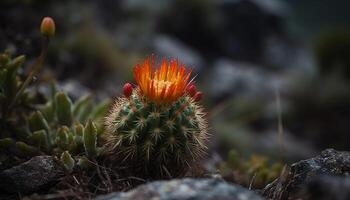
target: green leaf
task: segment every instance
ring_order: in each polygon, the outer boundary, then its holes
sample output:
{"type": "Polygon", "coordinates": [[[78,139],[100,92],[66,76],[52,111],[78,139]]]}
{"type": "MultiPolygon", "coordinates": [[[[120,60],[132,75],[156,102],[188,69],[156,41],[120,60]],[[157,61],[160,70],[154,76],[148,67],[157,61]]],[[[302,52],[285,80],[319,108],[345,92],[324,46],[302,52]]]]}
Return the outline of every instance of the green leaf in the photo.
{"type": "Polygon", "coordinates": [[[28,157],[32,157],[40,154],[40,151],[36,148],[32,146],[25,144],[27,143],[21,142],[16,142],[16,148],[19,154],[19,156],[28,157]]]}
{"type": "Polygon", "coordinates": [[[23,55],[19,56],[15,58],[6,66],[8,70],[12,73],[18,72],[17,71],[20,66],[22,66],[25,61],[25,57],[26,56],[23,55]]]}
{"type": "Polygon", "coordinates": [[[0,149],[5,150],[11,148],[13,146],[14,146],[15,143],[13,139],[11,138],[2,138],[4,139],[0,139],[0,149]]]}
{"type": "Polygon", "coordinates": [[[56,114],[58,121],[59,124],[62,125],[71,126],[73,122],[72,103],[70,99],[65,93],[61,92],[60,92],[55,95],[56,108],[56,114]]]}
{"type": "Polygon", "coordinates": [[[64,151],[61,155],[60,159],[63,164],[65,168],[68,172],[72,172],[75,165],[75,162],[71,155],[68,151],[64,151]]]}
{"type": "Polygon", "coordinates": [[[55,117],[55,111],[53,106],[53,102],[52,101],[48,101],[45,105],[40,108],[40,110],[44,117],[47,121],[49,123],[53,122],[53,121],[55,117]]]}
{"type": "Polygon", "coordinates": [[[56,102],[55,98],[57,93],[57,86],[55,81],[51,81],[50,84],[50,102],[52,102],[52,104],[51,105],[54,112],[56,111],[56,102]]]}
{"type": "Polygon", "coordinates": [[[1,88],[0,93],[3,87],[4,87],[5,79],[7,75],[7,70],[5,69],[1,70],[0,71],[0,90],[1,88]]]}
{"type": "Polygon", "coordinates": [[[111,103],[111,100],[107,99],[109,100],[106,100],[102,102],[95,106],[95,107],[92,112],[91,111],[90,117],[95,120],[95,119],[99,119],[105,117],[106,114],[111,103]]]}
{"type": "Polygon", "coordinates": [[[96,151],[97,139],[97,130],[95,124],[90,120],[88,120],[87,124],[86,124],[83,136],[84,145],[87,156],[91,158],[95,156],[96,156],[97,150],[96,151]]]}
{"type": "Polygon", "coordinates": [[[83,125],[79,123],[80,124],[76,124],[74,127],[75,138],[74,138],[77,145],[83,144],[84,127],[83,125]]]}
{"type": "Polygon", "coordinates": [[[29,127],[30,131],[34,132],[35,131],[42,130],[42,129],[49,133],[49,128],[50,130],[48,123],[40,111],[35,111],[37,112],[34,112],[30,115],[28,120],[29,124],[29,127]]]}
{"type": "Polygon", "coordinates": [[[38,130],[40,131],[35,131],[32,135],[28,136],[28,140],[32,143],[36,145],[40,150],[43,149],[46,151],[49,151],[50,147],[48,139],[47,132],[44,130],[38,130]]]}
{"type": "Polygon", "coordinates": [[[63,150],[67,150],[68,148],[69,143],[68,141],[68,137],[69,131],[68,127],[64,126],[58,129],[56,140],[57,145],[63,150]]]}
{"type": "Polygon", "coordinates": [[[11,57],[7,54],[6,53],[2,53],[1,55],[0,53],[0,69],[9,62],[10,58],[11,57]]]}
{"type": "Polygon", "coordinates": [[[90,95],[87,95],[82,97],[77,100],[74,106],[73,113],[76,119],[78,119],[79,122],[84,123],[85,123],[86,120],[89,114],[91,113],[92,109],[92,100],[90,95]]]}
{"type": "Polygon", "coordinates": [[[71,131],[69,131],[68,134],[68,150],[72,151],[76,151],[77,150],[76,148],[76,144],[74,138],[74,133],[71,131]]]}

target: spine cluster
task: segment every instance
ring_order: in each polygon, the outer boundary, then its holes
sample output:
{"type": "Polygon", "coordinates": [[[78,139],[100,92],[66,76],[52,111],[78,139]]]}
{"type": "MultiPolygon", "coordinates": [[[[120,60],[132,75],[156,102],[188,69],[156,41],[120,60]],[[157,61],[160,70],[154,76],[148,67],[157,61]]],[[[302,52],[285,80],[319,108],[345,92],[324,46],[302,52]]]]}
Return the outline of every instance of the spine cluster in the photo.
{"type": "Polygon", "coordinates": [[[134,168],[144,176],[157,177],[174,177],[179,176],[185,173],[192,163],[202,157],[204,149],[206,149],[205,143],[207,136],[207,125],[202,107],[189,95],[185,95],[173,103],[166,105],[161,105],[151,102],[141,94],[139,90],[134,90],[129,97],[121,97],[117,99],[106,121],[106,126],[108,141],[107,150],[114,160],[123,163],[130,168],[134,168]]]}

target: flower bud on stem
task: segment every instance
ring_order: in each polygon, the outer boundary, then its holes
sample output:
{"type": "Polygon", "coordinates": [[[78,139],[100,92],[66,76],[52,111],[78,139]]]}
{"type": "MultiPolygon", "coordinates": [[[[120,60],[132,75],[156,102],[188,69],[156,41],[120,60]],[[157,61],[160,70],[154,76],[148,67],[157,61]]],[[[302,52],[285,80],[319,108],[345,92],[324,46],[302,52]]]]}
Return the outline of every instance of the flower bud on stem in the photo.
{"type": "Polygon", "coordinates": [[[34,63],[29,67],[29,73],[27,77],[17,92],[13,100],[9,106],[8,109],[9,110],[13,107],[20,96],[28,85],[33,79],[33,78],[36,74],[41,68],[44,61],[47,55],[49,42],[49,38],[54,35],[55,30],[55,26],[54,22],[51,18],[45,17],[42,22],[41,27],[41,32],[43,36],[42,43],[41,53],[34,63]]]}

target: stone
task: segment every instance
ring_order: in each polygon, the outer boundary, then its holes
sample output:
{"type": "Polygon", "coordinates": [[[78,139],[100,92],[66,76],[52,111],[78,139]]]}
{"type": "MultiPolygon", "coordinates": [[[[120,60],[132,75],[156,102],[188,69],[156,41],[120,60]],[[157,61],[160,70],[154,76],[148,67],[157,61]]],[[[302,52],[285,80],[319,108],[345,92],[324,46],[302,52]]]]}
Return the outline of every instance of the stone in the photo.
{"type": "Polygon", "coordinates": [[[56,182],[61,175],[63,175],[63,171],[59,167],[51,156],[36,156],[28,161],[21,164],[0,172],[0,190],[2,190],[11,193],[21,193],[26,194],[43,189],[53,183],[56,182]]]}
{"type": "Polygon", "coordinates": [[[204,61],[200,54],[194,49],[175,38],[169,36],[163,35],[157,35],[154,39],[154,45],[155,53],[161,57],[164,56],[172,56],[172,58],[178,58],[182,63],[191,68],[197,73],[202,70],[203,67],[204,69],[204,61]]]}
{"type": "Polygon", "coordinates": [[[312,180],[307,186],[306,191],[306,193],[309,198],[309,199],[326,200],[332,199],[335,200],[346,200],[350,199],[350,177],[331,176],[325,175],[323,176],[317,177],[312,180]]]}
{"type": "Polygon", "coordinates": [[[349,176],[350,172],[350,152],[344,151],[337,151],[333,149],[326,149],[319,155],[315,157],[292,164],[290,170],[286,170],[281,176],[271,183],[266,186],[262,191],[263,196],[269,199],[279,200],[280,199],[292,199],[305,198],[307,195],[305,188],[318,178],[325,175],[334,176],[349,176]]]}
{"type": "Polygon", "coordinates": [[[69,79],[67,80],[66,80],[60,84],[60,88],[64,91],[74,100],[79,99],[79,97],[80,97],[91,94],[92,93],[88,88],[84,86],[79,82],[73,79],[69,79]]]}
{"type": "Polygon", "coordinates": [[[275,98],[275,92],[277,88],[286,88],[287,83],[287,79],[280,74],[278,76],[274,74],[266,72],[259,66],[246,62],[241,62],[232,60],[225,58],[220,58],[214,62],[213,67],[211,78],[211,84],[210,88],[212,96],[215,98],[219,98],[223,95],[238,95],[241,97],[247,97],[255,99],[257,97],[271,97],[275,98]]]}
{"type": "Polygon", "coordinates": [[[157,181],[142,185],[128,192],[117,193],[113,193],[103,196],[98,197],[97,200],[141,200],[146,199],[169,200],[175,200],[179,199],[184,200],[218,200],[216,199],[225,200],[261,200],[262,198],[254,192],[237,185],[232,185],[225,182],[220,179],[199,179],[186,178],[182,179],[176,179],[168,181],[157,181]]]}

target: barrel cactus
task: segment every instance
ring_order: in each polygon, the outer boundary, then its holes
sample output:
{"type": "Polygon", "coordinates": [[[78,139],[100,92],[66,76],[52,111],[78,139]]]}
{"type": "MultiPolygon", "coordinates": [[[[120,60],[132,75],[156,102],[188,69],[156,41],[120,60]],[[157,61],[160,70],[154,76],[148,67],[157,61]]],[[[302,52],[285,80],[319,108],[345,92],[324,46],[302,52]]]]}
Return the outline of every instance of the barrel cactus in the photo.
{"type": "Polygon", "coordinates": [[[207,130],[207,123],[203,109],[199,103],[202,93],[197,91],[192,80],[190,80],[191,71],[186,69],[185,65],[181,64],[176,60],[172,59],[169,61],[164,59],[158,67],[154,62],[154,57],[146,59],[143,63],[137,64],[134,68],[134,78],[137,84],[134,88],[131,84],[127,83],[124,87],[124,96],[117,98],[106,119],[106,137],[107,143],[105,149],[109,158],[114,161],[132,171],[137,175],[147,178],[164,178],[177,177],[185,174],[194,162],[203,156],[206,148],[207,130]]]}

